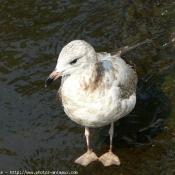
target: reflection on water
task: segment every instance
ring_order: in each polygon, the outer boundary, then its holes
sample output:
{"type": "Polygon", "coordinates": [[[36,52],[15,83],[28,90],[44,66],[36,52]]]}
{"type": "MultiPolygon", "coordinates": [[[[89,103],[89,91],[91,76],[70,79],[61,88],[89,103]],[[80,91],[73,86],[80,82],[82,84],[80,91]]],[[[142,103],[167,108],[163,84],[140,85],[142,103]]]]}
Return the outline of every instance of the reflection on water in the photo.
{"type": "MultiPolygon", "coordinates": [[[[1,51],[0,74],[0,84],[1,88],[0,101],[1,118],[0,123],[0,170],[6,171],[13,170],[54,170],[65,171],[69,170],[77,171],[81,174],[128,174],[171,174],[175,173],[174,164],[175,157],[173,127],[173,114],[175,94],[173,94],[175,75],[173,74],[175,69],[174,54],[174,42],[175,17],[175,3],[168,1],[160,1],[143,2],[139,0],[135,1],[96,1],[92,0],[79,2],[75,0],[51,1],[46,2],[31,0],[29,1],[1,1],[1,27],[0,40],[1,51]],[[84,135],[84,128],[71,121],[65,114],[62,108],[57,106],[56,99],[56,94],[60,81],[48,88],[44,88],[45,80],[55,65],[57,57],[62,47],[73,39],[83,39],[91,43],[97,51],[112,51],[119,47],[126,45],[133,45],[146,39],[157,36],[164,32],[168,32],[163,35],[154,39],[153,43],[146,44],[128,54],[127,58],[133,61],[136,65],[139,78],[137,93],[137,104],[133,112],[115,123],[114,152],[120,157],[122,165],[118,167],[112,166],[106,169],[99,162],[95,162],[84,168],[74,163],[74,160],[86,150],[86,145],[84,135]]],[[[109,126],[100,128],[92,129],[91,139],[92,147],[97,154],[99,156],[106,152],[109,146],[108,130],[109,126]]]]}

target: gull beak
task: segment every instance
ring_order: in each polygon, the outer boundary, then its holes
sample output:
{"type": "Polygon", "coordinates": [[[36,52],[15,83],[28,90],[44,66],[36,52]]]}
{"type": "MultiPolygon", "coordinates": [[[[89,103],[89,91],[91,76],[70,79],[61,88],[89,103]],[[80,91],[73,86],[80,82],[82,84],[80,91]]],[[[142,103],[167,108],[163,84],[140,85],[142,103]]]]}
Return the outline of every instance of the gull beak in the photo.
{"type": "Polygon", "coordinates": [[[45,86],[46,87],[50,84],[61,76],[62,76],[62,72],[57,72],[55,69],[49,76],[46,81],[45,86]]]}

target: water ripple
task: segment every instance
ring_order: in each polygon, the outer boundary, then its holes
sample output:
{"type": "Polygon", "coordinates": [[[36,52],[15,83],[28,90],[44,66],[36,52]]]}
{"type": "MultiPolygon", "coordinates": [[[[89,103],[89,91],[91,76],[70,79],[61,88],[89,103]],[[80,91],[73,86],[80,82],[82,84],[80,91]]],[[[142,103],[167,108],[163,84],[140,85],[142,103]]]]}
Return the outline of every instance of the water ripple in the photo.
{"type": "MultiPolygon", "coordinates": [[[[0,136],[0,148],[1,162],[0,169],[5,170],[58,170],[62,171],[73,170],[77,171],[81,174],[112,174],[116,173],[121,174],[154,174],[158,172],[162,173],[166,169],[170,175],[174,170],[173,158],[174,148],[174,140],[172,139],[174,130],[164,129],[165,121],[171,121],[174,105],[174,97],[173,90],[175,64],[174,59],[174,24],[174,3],[167,1],[123,1],[116,0],[108,1],[92,0],[80,2],[76,0],[46,1],[38,1],[32,0],[23,2],[15,1],[2,1],[0,6],[1,18],[0,48],[1,46],[0,81],[1,85],[0,100],[1,117],[0,124],[1,131],[0,136]],[[119,47],[126,45],[133,45],[148,38],[158,36],[170,28],[169,32],[155,39],[152,44],[147,44],[135,50],[126,57],[133,60],[136,65],[139,78],[137,94],[137,105],[132,113],[119,121],[115,123],[114,150],[122,160],[122,166],[105,168],[98,162],[91,164],[85,168],[74,163],[75,159],[86,151],[86,146],[84,132],[84,128],[71,121],[64,112],[62,107],[58,107],[56,100],[56,93],[60,84],[60,80],[47,88],[44,87],[45,81],[51,71],[55,68],[56,60],[61,49],[65,44],[74,39],[83,39],[91,43],[97,51],[112,51],[119,47]]],[[[99,157],[109,149],[109,138],[108,133],[109,125],[100,129],[91,129],[91,141],[92,147],[99,157]]]]}

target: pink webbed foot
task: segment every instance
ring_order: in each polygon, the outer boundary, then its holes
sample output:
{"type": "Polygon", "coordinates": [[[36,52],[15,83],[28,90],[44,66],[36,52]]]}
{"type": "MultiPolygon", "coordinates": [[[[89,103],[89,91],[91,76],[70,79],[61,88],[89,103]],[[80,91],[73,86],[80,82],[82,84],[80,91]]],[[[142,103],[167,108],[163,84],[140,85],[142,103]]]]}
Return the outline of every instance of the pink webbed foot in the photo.
{"type": "Polygon", "coordinates": [[[102,163],[103,163],[104,166],[116,165],[120,165],[120,161],[118,157],[117,155],[116,157],[115,153],[114,155],[112,151],[110,151],[106,153],[101,156],[98,160],[102,163]]]}
{"type": "Polygon", "coordinates": [[[81,165],[86,166],[90,163],[94,161],[97,161],[98,159],[98,158],[95,153],[89,150],[87,152],[75,160],[75,163],[77,163],[81,165]]]}

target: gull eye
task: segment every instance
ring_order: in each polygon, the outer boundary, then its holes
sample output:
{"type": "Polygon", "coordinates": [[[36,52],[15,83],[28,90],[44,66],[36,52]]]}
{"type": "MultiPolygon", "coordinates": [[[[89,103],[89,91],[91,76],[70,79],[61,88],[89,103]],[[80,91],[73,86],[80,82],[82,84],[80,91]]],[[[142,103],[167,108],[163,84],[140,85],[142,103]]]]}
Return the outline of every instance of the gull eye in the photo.
{"type": "Polygon", "coordinates": [[[71,64],[75,64],[76,63],[78,59],[74,59],[74,60],[69,63],[71,64]]]}

